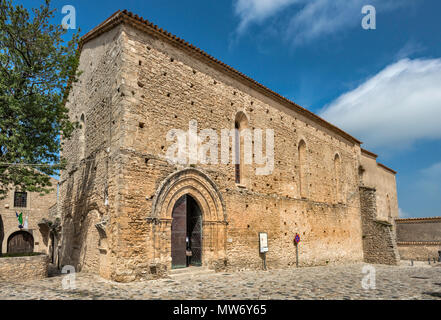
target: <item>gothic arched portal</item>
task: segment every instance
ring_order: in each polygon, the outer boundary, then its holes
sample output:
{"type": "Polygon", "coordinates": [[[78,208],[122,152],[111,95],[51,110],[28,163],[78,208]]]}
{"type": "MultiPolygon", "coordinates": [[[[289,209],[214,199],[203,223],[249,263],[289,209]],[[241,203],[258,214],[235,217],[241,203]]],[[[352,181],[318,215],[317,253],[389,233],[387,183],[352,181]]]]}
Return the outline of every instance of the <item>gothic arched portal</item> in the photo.
{"type": "Polygon", "coordinates": [[[214,182],[202,171],[192,168],[188,168],[171,174],[163,181],[154,196],[151,215],[146,219],[152,223],[152,235],[154,246],[154,259],[166,264],[171,268],[185,267],[189,265],[211,265],[225,259],[226,253],[226,227],[227,223],[224,203],[222,196],[214,182]],[[186,238],[188,235],[192,258],[187,259],[184,255],[187,244],[186,238]]]}

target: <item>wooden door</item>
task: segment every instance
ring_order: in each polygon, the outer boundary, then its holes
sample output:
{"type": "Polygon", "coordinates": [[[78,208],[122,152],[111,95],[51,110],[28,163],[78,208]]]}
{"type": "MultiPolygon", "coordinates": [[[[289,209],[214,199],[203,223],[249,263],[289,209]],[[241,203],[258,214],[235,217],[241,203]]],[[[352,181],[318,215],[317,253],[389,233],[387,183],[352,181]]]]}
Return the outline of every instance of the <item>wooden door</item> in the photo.
{"type": "Polygon", "coordinates": [[[8,246],[8,253],[29,253],[33,252],[34,246],[34,241],[33,236],[29,233],[24,231],[20,231],[15,233],[13,233],[10,237],[9,236],[7,248],[8,246]]]}
{"type": "Polygon", "coordinates": [[[171,238],[171,247],[172,265],[172,269],[183,268],[187,267],[186,245],[187,227],[187,197],[188,196],[184,195],[177,201],[174,207],[172,215],[171,238]]]}

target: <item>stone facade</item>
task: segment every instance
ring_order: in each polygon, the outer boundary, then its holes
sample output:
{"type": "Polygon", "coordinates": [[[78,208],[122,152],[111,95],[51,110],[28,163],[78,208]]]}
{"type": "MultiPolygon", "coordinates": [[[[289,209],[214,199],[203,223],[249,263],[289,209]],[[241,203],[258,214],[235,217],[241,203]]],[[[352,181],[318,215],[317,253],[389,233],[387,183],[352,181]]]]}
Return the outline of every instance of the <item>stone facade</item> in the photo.
{"type": "Polygon", "coordinates": [[[18,282],[20,283],[28,281],[42,279],[48,277],[48,269],[49,257],[44,254],[40,255],[21,257],[0,258],[0,282],[4,281],[7,282],[18,282]]]}
{"type": "Polygon", "coordinates": [[[0,201],[0,253],[7,253],[8,239],[15,233],[20,231],[16,213],[23,213],[23,219],[28,221],[28,229],[25,231],[32,235],[34,242],[34,252],[48,253],[51,245],[50,233],[46,226],[40,224],[44,218],[49,220],[50,211],[56,209],[57,197],[57,188],[58,180],[51,178],[52,190],[50,193],[41,195],[40,193],[30,192],[26,193],[26,206],[14,206],[14,196],[15,190],[11,189],[6,198],[0,201]]]}
{"type": "Polygon", "coordinates": [[[421,218],[399,219],[396,220],[397,228],[397,234],[398,248],[402,259],[409,260],[427,261],[428,259],[433,260],[433,259],[438,260],[440,256],[441,248],[441,217],[433,217],[431,218],[421,218]]]}
{"type": "Polygon", "coordinates": [[[268,269],[295,265],[294,235],[298,232],[302,238],[300,246],[300,266],[355,262],[364,260],[359,186],[365,178],[378,189],[377,197],[384,202],[386,189],[390,191],[390,215],[397,217],[395,174],[376,164],[363,166],[365,157],[358,140],[290,101],[282,97],[176,37],[127,12],[118,12],[83,38],[80,62],[81,77],[71,91],[68,104],[71,118],[84,124],[69,141],[65,141],[64,154],[70,164],[61,174],[59,212],[62,217],[61,261],[63,265],[74,265],[78,271],[89,271],[117,281],[130,281],[161,276],[171,268],[171,240],[172,211],[179,197],[186,194],[196,200],[202,212],[202,265],[219,270],[259,269],[262,265],[258,237],[259,232],[268,232],[269,251],[266,256],[268,269]],[[207,164],[181,165],[168,163],[166,153],[173,143],[166,139],[170,129],[188,130],[191,120],[197,120],[199,130],[214,129],[221,136],[221,129],[234,129],[236,125],[250,128],[273,129],[275,134],[274,171],[269,175],[255,175],[257,165],[240,164],[240,183],[233,164],[207,164]],[[375,180],[376,174],[386,178],[380,182],[375,180]]]}
{"type": "Polygon", "coordinates": [[[360,187],[361,212],[363,236],[364,261],[370,263],[381,264],[398,265],[400,258],[397,250],[395,226],[393,224],[376,219],[378,218],[376,203],[377,201],[376,190],[368,187],[360,187]]]}
{"type": "Polygon", "coordinates": [[[377,162],[376,160],[378,156],[366,150],[362,149],[361,155],[359,172],[360,176],[360,185],[376,189],[377,219],[393,224],[394,220],[399,218],[398,197],[397,198],[396,180],[395,176],[396,172],[377,162]]]}

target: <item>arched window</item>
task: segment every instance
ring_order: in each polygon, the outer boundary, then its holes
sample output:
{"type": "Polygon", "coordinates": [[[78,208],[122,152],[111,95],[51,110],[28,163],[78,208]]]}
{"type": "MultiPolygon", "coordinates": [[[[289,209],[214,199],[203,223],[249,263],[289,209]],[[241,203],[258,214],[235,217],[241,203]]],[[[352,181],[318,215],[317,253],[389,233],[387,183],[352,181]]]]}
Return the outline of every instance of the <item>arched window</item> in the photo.
{"type": "Polygon", "coordinates": [[[304,140],[299,141],[298,149],[298,153],[299,173],[299,179],[300,195],[303,199],[307,197],[307,171],[306,148],[306,144],[304,140]]]}
{"type": "Polygon", "coordinates": [[[244,129],[248,129],[248,120],[246,116],[243,112],[238,112],[235,119],[235,140],[234,138],[235,144],[234,146],[235,150],[235,182],[238,184],[243,184],[244,182],[244,137],[242,133],[244,129]]]}
{"type": "Polygon", "coordinates": [[[391,220],[392,220],[392,217],[391,204],[389,195],[387,193],[386,201],[387,199],[387,205],[388,219],[391,220]]]}
{"type": "Polygon", "coordinates": [[[363,166],[361,165],[359,165],[358,169],[359,181],[360,185],[361,185],[365,184],[363,182],[363,180],[365,170],[363,166]]]}
{"type": "Polygon", "coordinates": [[[335,190],[335,196],[337,204],[342,202],[341,181],[341,159],[339,155],[337,153],[334,158],[334,170],[335,190]]]}
{"type": "Polygon", "coordinates": [[[86,144],[85,139],[85,129],[86,131],[85,124],[85,117],[83,113],[80,118],[80,127],[81,125],[79,136],[79,140],[80,156],[80,160],[84,159],[85,157],[86,144]]]}

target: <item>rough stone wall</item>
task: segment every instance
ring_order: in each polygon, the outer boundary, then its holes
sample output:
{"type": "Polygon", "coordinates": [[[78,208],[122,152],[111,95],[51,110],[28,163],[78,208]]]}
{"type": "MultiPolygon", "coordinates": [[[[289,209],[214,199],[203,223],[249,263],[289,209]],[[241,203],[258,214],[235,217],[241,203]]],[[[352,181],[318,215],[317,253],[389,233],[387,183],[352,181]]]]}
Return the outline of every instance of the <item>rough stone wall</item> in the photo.
{"type": "Polygon", "coordinates": [[[122,94],[120,88],[123,82],[120,71],[122,64],[120,34],[120,28],[116,28],[85,44],[82,50],[79,68],[83,73],[71,91],[67,105],[72,120],[81,122],[81,116],[84,115],[84,123],[81,129],[76,130],[72,138],[64,141],[63,155],[68,161],[68,167],[61,173],[60,190],[59,213],[62,218],[62,230],[60,248],[61,265],[72,265],[79,271],[88,271],[98,273],[105,277],[109,277],[111,266],[108,262],[112,255],[106,243],[113,241],[117,233],[110,217],[117,216],[119,191],[119,143],[124,125],[121,120],[123,111],[120,105],[122,94]],[[100,232],[95,224],[101,224],[100,232]]]}
{"type": "Polygon", "coordinates": [[[439,255],[439,251],[441,251],[441,217],[434,217],[432,218],[420,218],[400,219],[396,220],[397,228],[397,235],[398,247],[401,259],[410,260],[420,260],[427,261],[427,259],[438,259],[439,255]]]}
{"type": "Polygon", "coordinates": [[[396,220],[397,228],[397,240],[400,242],[441,242],[441,217],[435,217],[433,218],[420,218],[400,219],[396,220]]]}
{"type": "Polygon", "coordinates": [[[62,173],[59,209],[63,218],[62,250],[63,264],[75,265],[78,270],[98,272],[103,276],[118,281],[132,281],[136,279],[150,279],[162,275],[170,269],[171,209],[178,196],[188,193],[196,199],[203,212],[203,264],[218,269],[253,269],[262,267],[262,259],[258,251],[258,232],[267,232],[269,237],[268,268],[278,268],[295,264],[294,234],[298,233],[303,237],[300,246],[300,265],[314,265],[363,261],[363,251],[359,188],[360,145],[348,140],[288,107],[249,87],[238,79],[192,56],[163,39],[122,24],[86,43],[82,50],[80,68],[83,72],[79,83],[74,86],[68,102],[72,120],[85,115],[85,130],[79,130],[70,141],[66,141],[63,154],[69,161],[69,168],[62,173]],[[233,129],[236,116],[241,111],[246,117],[248,128],[273,129],[275,133],[275,168],[272,174],[263,177],[255,174],[256,165],[243,165],[243,180],[236,185],[234,164],[214,164],[176,165],[166,162],[166,151],[175,142],[167,141],[167,133],[172,129],[188,130],[191,119],[198,121],[198,130],[215,129],[219,136],[222,129],[233,129]],[[299,144],[302,140],[306,143],[305,195],[300,194],[299,144]],[[336,173],[334,161],[336,154],[341,161],[340,172],[336,173]]]}
{"type": "Polygon", "coordinates": [[[34,241],[34,252],[48,253],[48,232],[43,228],[39,228],[38,223],[44,218],[48,218],[50,209],[52,207],[57,203],[57,180],[51,178],[52,188],[53,189],[50,193],[42,195],[39,193],[27,192],[27,208],[14,208],[14,190],[11,189],[6,198],[0,201],[0,227],[3,230],[0,230],[0,252],[7,253],[7,243],[9,236],[15,232],[20,230],[18,227],[18,221],[16,216],[16,212],[23,212],[23,219],[28,218],[28,230],[24,230],[33,235],[34,241]],[[3,233],[3,239],[1,239],[2,231],[3,233]]]}
{"type": "Polygon", "coordinates": [[[396,179],[395,174],[378,165],[376,157],[362,152],[361,154],[360,163],[363,169],[363,172],[361,178],[361,184],[364,186],[374,188],[376,189],[377,205],[377,219],[391,223],[393,223],[393,220],[399,218],[398,197],[397,198],[396,179]]]}
{"type": "MultiPolygon", "coordinates": [[[[124,25],[124,57],[123,76],[125,83],[123,90],[126,109],[124,120],[126,127],[124,131],[122,157],[125,190],[121,190],[120,209],[118,217],[120,238],[118,247],[113,247],[122,257],[115,261],[128,279],[139,276],[138,272],[154,255],[149,244],[146,240],[152,232],[152,227],[146,219],[152,210],[153,197],[158,187],[168,175],[185,167],[168,164],[165,159],[166,150],[173,143],[166,140],[167,132],[172,128],[188,130],[189,120],[198,120],[199,130],[213,127],[219,134],[222,128],[234,128],[234,120],[237,112],[243,112],[248,118],[249,128],[275,129],[275,170],[270,176],[258,176],[254,174],[255,166],[245,166],[245,181],[238,186],[235,182],[233,165],[194,165],[208,174],[225,198],[227,219],[226,266],[234,269],[259,268],[262,262],[258,250],[258,232],[269,232],[270,250],[267,256],[269,267],[280,267],[294,264],[295,251],[292,242],[296,232],[300,232],[303,238],[301,256],[303,265],[321,264],[362,260],[361,229],[358,196],[358,162],[359,146],[345,140],[326,129],[320,127],[288,108],[250,89],[239,82],[206,65],[163,41],[124,25]],[[303,200],[300,195],[299,180],[298,144],[303,139],[307,144],[307,197],[303,200]],[[334,159],[337,152],[342,160],[340,176],[343,202],[338,204],[335,188],[334,159]]],[[[158,236],[167,239],[167,231],[161,230],[158,236]]],[[[161,262],[169,266],[169,261],[165,260],[161,262]]]]}
{"type": "Polygon", "coordinates": [[[427,261],[429,258],[432,262],[434,258],[437,262],[439,258],[439,253],[441,250],[441,242],[434,242],[430,243],[424,242],[408,242],[410,243],[402,242],[398,242],[398,248],[401,260],[406,260],[427,261]]]}
{"type": "Polygon", "coordinates": [[[0,282],[18,282],[20,283],[28,281],[42,279],[47,277],[48,273],[48,269],[49,257],[44,254],[43,255],[24,257],[0,258],[0,282]]]}
{"type": "Polygon", "coordinates": [[[363,234],[363,241],[364,261],[368,263],[383,264],[395,265],[399,263],[399,255],[396,243],[396,234],[393,229],[395,228],[393,224],[386,223],[386,222],[377,220],[376,193],[375,189],[366,187],[360,187],[360,194],[361,214],[363,234]]]}

